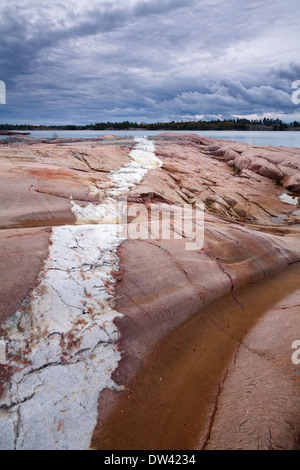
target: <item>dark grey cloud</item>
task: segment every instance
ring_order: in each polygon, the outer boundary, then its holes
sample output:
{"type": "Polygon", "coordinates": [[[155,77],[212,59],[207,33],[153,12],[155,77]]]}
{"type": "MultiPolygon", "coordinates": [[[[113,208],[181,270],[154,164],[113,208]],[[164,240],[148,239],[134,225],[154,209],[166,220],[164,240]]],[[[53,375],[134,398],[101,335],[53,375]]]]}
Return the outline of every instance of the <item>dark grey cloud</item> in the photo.
{"type": "Polygon", "coordinates": [[[92,1],[80,0],[60,1],[17,0],[13,2],[4,1],[0,6],[0,78],[7,84],[7,104],[0,107],[0,122],[85,123],[110,120],[116,121],[124,119],[142,121],[205,118],[216,116],[228,118],[239,115],[268,115],[300,119],[300,109],[291,102],[291,83],[300,78],[300,62],[298,58],[299,30],[298,0],[290,0],[284,4],[279,0],[269,1],[254,0],[248,4],[237,0],[130,0],[126,2],[114,0],[92,1]]]}

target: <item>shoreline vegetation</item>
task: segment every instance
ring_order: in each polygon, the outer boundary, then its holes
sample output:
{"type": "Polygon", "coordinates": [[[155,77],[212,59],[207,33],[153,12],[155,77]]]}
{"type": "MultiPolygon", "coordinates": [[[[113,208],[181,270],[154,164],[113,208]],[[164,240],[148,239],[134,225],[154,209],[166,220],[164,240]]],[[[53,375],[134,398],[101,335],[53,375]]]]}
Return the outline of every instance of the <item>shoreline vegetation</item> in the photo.
{"type": "Polygon", "coordinates": [[[269,119],[265,118],[258,120],[236,119],[205,121],[183,121],[177,122],[173,121],[169,122],[141,123],[125,121],[121,122],[103,122],[85,125],[75,125],[71,124],[65,125],[54,125],[6,124],[0,124],[0,135],[10,135],[7,133],[11,131],[44,130],[89,130],[93,131],[102,130],[129,130],[166,131],[170,130],[174,131],[187,130],[191,131],[212,130],[222,130],[226,131],[230,130],[253,131],[300,131],[300,122],[295,121],[288,124],[278,119],[269,119]]]}

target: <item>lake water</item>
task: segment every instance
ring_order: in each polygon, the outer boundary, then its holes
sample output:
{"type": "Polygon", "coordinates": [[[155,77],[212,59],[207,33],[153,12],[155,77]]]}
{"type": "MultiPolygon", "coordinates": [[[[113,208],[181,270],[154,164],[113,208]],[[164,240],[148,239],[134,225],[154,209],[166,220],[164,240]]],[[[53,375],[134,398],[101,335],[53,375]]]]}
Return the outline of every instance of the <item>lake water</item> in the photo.
{"type": "MultiPolygon", "coordinates": [[[[262,146],[268,145],[300,148],[300,131],[177,131],[181,133],[191,133],[207,137],[215,138],[248,143],[253,145],[262,146]]],[[[167,131],[146,131],[142,130],[126,131],[118,131],[114,130],[106,131],[61,131],[59,130],[54,133],[60,138],[91,138],[100,137],[105,135],[128,136],[153,136],[167,131]]],[[[53,131],[31,131],[30,136],[37,138],[52,138],[54,135],[53,131]]]]}

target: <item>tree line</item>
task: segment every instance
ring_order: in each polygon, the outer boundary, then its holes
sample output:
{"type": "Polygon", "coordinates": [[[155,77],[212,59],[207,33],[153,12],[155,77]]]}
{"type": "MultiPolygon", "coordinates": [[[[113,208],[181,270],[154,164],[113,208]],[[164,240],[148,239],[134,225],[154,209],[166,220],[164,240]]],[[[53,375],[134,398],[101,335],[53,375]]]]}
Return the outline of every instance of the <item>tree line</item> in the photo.
{"type": "Polygon", "coordinates": [[[291,130],[300,128],[300,122],[294,121],[288,124],[278,119],[273,119],[267,118],[256,120],[239,119],[232,119],[204,121],[200,120],[196,121],[173,121],[169,122],[141,123],[127,121],[119,122],[101,122],[93,124],[83,125],[54,125],[6,124],[0,124],[0,130],[67,130],[118,130],[133,130],[137,129],[146,130],[197,130],[247,130],[291,130]]]}

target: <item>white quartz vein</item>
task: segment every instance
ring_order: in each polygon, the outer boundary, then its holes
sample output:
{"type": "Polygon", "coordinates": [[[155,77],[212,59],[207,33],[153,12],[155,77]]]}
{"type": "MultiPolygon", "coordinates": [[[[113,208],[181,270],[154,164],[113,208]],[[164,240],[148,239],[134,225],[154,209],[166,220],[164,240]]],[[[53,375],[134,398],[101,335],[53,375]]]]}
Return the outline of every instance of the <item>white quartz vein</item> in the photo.
{"type": "Polygon", "coordinates": [[[118,270],[117,248],[123,240],[118,220],[114,221],[117,209],[117,197],[133,188],[150,169],[161,166],[161,162],[155,156],[153,143],[143,138],[136,138],[136,144],[130,155],[132,162],[109,175],[113,185],[103,203],[82,208],[73,203],[73,210],[77,218],[77,225],[71,226],[53,227],[49,252],[39,284],[21,310],[10,316],[2,326],[3,338],[7,343],[7,362],[13,372],[0,399],[0,449],[88,449],[97,420],[99,395],[104,388],[119,389],[110,376],[122,357],[116,346],[118,332],[113,320],[122,315],[113,309],[114,271],[118,270]]]}

